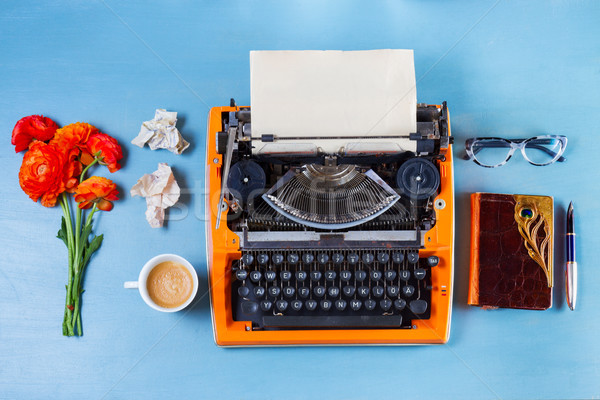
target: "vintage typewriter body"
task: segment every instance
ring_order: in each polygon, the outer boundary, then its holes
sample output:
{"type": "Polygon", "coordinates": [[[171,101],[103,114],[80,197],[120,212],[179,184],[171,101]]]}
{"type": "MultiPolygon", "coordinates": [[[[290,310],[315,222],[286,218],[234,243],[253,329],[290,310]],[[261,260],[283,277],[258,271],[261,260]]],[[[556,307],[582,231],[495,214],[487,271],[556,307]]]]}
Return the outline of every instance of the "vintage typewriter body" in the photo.
{"type": "MultiPolygon", "coordinates": [[[[453,173],[449,116],[446,105],[417,105],[417,131],[404,139],[416,142],[416,151],[381,153],[324,153],[320,151],[253,154],[252,147],[277,140],[276,136],[252,136],[250,107],[237,107],[232,99],[231,106],[211,108],[208,121],[206,179],[206,218],[208,270],[215,342],[222,346],[401,344],[445,343],[449,339],[453,280],[453,240],[454,228],[453,173]]],[[[317,146],[320,138],[311,138],[317,146]]]]}

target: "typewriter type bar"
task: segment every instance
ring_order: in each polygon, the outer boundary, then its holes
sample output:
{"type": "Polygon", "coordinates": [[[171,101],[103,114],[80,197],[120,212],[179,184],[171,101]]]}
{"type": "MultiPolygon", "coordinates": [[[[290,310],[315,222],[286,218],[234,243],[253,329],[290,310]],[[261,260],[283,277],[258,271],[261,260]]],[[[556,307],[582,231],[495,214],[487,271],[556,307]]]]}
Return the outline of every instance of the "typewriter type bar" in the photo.
{"type": "Polygon", "coordinates": [[[377,154],[346,151],[335,154],[323,154],[313,148],[320,138],[314,138],[311,149],[306,151],[300,145],[295,153],[275,154],[252,154],[253,141],[277,141],[277,137],[252,137],[250,107],[237,107],[233,101],[231,106],[213,108],[209,114],[207,143],[206,192],[207,255],[215,342],[221,346],[332,345],[373,344],[413,344],[444,343],[449,339],[453,277],[453,234],[454,228],[453,173],[449,117],[446,105],[417,105],[417,133],[409,135],[417,151],[377,154]],[[353,179],[372,195],[361,198],[353,179]],[[342,202],[348,192],[354,195],[353,205],[342,202]]]}

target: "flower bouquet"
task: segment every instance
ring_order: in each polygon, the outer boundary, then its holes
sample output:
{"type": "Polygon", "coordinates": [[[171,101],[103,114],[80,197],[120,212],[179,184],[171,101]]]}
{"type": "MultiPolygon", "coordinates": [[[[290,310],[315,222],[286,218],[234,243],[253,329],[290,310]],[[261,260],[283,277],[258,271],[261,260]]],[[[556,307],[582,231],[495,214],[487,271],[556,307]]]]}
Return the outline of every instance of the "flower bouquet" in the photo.
{"type": "Polygon", "coordinates": [[[93,176],[86,179],[86,174],[91,167],[97,164],[106,165],[111,173],[120,169],[118,162],[122,157],[121,147],[114,138],[101,132],[95,127],[86,123],[74,123],[61,128],[49,118],[33,114],[18,121],[12,133],[12,141],[16,152],[26,150],[19,173],[19,183],[24,192],[36,203],[39,198],[44,207],[53,207],[59,202],[64,214],[57,237],[64,242],[68,250],[68,278],[66,288],[66,300],[62,329],[65,336],[82,336],[80,300],[83,289],[83,279],[86,268],[92,255],[101,246],[103,235],[92,235],[93,216],[98,210],[109,211],[113,208],[112,202],[118,199],[116,185],[108,178],[93,176]],[[77,206],[75,213],[71,209],[72,197],[77,206]]]}

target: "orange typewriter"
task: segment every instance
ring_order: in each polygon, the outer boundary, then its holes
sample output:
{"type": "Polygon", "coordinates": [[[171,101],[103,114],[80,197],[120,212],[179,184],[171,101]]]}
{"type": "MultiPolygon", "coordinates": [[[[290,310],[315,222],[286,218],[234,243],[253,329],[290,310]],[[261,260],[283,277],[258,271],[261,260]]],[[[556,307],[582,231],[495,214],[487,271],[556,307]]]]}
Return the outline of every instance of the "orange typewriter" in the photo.
{"type": "MultiPolygon", "coordinates": [[[[453,244],[454,224],[452,144],[448,111],[445,101],[442,105],[415,104],[413,109],[415,132],[381,135],[327,135],[318,129],[306,135],[286,135],[284,123],[281,132],[265,133],[258,120],[269,116],[252,76],[252,107],[238,107],[232,99],[229,107],[211,108],[208,121],[206,179],[206,219],[208,271],[215,342],[221,346],[408,344],[445,343],[449,339],[453,283],[453,244]],[[380,141],[377,147],[363,144],[380,141]]],[[[288,110],[292,119],[304,118],[308,110],[288,110]]],[[[283,100],[274,107],[299,107],[283,100]]],[[[279,88],[266,89],[275,97],[279,88]]]]}

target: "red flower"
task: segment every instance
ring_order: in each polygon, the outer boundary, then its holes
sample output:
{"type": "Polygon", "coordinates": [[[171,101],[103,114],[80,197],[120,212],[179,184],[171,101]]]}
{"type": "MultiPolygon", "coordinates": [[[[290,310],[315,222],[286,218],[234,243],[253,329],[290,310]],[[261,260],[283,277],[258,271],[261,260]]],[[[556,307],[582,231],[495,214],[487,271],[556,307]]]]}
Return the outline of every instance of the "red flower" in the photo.
{"type": "Polygon", "coordinates": [[[99,210],[110,211],[114,207],[111,201],[118,200],[116,186],[111,180],[103,177],[92,176],[78,185],[75,191],[75,200],[79,203],[79,208],[84,209],[90,208],[95,202],[99,210]]]}
{"type": "Polygon", "coordinates": [[[52,144],[65,151],[69,151],[73,149],[79,149],[84,147],[90,135],[99,131],[97,128],[90,124],[77,122],[66,126],[57,130],[55,135],[49,143],[52,144]]]}
{"type": "Polygon", "coordinates": [[[16,124],[12,132],[11,142],[15,147],[15,152],[19,152],[27,149],[30,143],[35,140],[44,141],[50,140],[54,135],[59,126],[51,119],[40,115],[32,115],[20,119],[16,124]]]}
{"type": "Polygon", "coordinates": [[[82,162],[89,165],[95,155],[99,159],[99,164],[107,165],[108,169],[112,173],[120,169],[121,167],[118,161],[123,157],[122,150],[116,139],[106,134],[99,132],[90,135],[86,145],[87,151],[91,154],[82,154],[82,162]]]}
{"type": "Polygon", "coordinates": [[[65,176],[65,171],[67,164],[67,155],[54,146],[45,143],[41,141],[34,141],[30,146],[29,150],[25,153],[19,173],[19,179],[20,185],[24,192],[35,202],[41,197],[41,202],[44,207],[53,207],[56,203],[57,198],[67,187],[65,176]]]}

